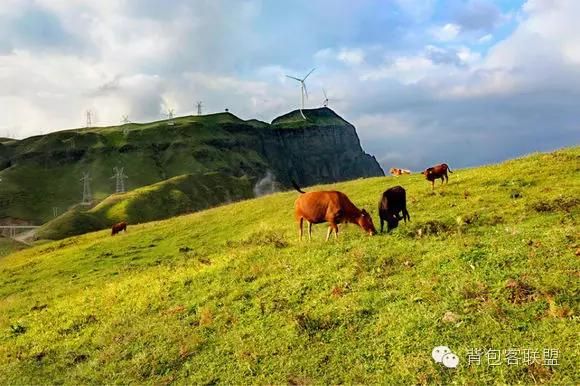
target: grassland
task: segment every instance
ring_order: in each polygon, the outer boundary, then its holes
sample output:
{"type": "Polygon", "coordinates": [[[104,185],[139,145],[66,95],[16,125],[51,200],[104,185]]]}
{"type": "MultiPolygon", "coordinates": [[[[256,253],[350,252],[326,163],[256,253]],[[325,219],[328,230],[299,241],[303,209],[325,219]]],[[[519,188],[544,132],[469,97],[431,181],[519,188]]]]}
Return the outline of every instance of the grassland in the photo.
{"type": "Polygon", "coordinates": [[[175,177],[124,193],[113,194],[94,207],[89,209],[80,205],[74,207],[66,213],[43,225],[35,234],[38,239],[56,240],[89,232],[108,228],[113,224],[123,221],[134,224],[167,218],[216,206],[224,202],[238,201],[245,198],[253,197],[253,184],[248,177],[235,177],[213,172],[215,173],[191,174],[175,177]]]}
{"type": "Polygon", "coordinates": [[[107,230],[42,245],[0,258],[0,384],[64,383],[69,384],[105,383],[296,384],[320,383],[461,384],[521,383],[579,384],[578,324],[580,285],[578,225],[580,185],[580,147],[467,170],[454,170],[448,185],[433,191],[421,175],[356,180],[325,187],[339,189],[377,218],[376,204],[383,190],[398,183],[406,188],[412,222],[390,233],[369,237],[353,225],[341,227],[339,242],[324,243],[325,226],[314,226],[314,241],[298,243],[292,209],[297,192],[286,192],[162,221],[130,227],[127,234],[111,237],[107,230]],[[488,366],[484,356],[481,365],[467,364],[469,349],[558,349],[558,367],[541,363],[488,366]],[[437,345],[448,345],[461,359],[458,369],[446,369],[433,362],[430,351],[437,345]]]}

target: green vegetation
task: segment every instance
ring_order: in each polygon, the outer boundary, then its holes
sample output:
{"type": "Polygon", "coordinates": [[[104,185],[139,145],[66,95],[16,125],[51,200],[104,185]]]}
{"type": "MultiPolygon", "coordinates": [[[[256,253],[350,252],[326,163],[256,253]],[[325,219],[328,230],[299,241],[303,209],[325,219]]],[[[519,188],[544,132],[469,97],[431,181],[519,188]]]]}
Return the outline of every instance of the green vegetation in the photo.
{"type": "Polygon", "coordinates": [[[253,197],[252,181],[245,177],[232,177],[217,173],[205,173],[207,174],[186,175],[172,178],[152,185],[136,189],[130,192],[111,195],[93,208],[86,210],[80,205],[42,226],[36,233],[37,238],[55,240],[107,228],[118,222],[126,221],[130,224],[136,224],[175,216],[212,207],[224,202],[230,202],[253,197]]]}
{"type": "Polygon", "coordinates": [[[0,236],[0,258],[1,258],[12,253],[26,248],[28,246],[27,245],[15,240],[6,237],[0,236]]]}
{"type": "Polygon", "coordinates": [[[579,384],[578,326],[580,283],[578,225],[580,186],[580,147],[467,170],[455,170],[446,186],[437,185],[434,193],[421,175],[356,180],[318,188],[335,188],[347,193],[354,203],[370,211],[376,224],[378,199],[384,189],[397,184],[405,186],[412,221],[388,234],[369,237],[353,225],[341,226],[339,242],[323,242],[327,227],[315,224],[313,242],[298,243],[292,207],[298,192],[281,193],[158,222],[129,227],[128,232],[114,237],[103,231],[37,246],[0,259],[0,384],[109,384],[114,383],[261,384],[304,383],[462,384],[521,383],[579,384]],[[540,363],[496,366],[466,364],[469,349],[512,349],[559,349],[558,367],[540,363]],[[430,351],[437,345],[447,345],[461,358],[458,369],[447,369],[433,362],[430,351]]]}
{"type": "MultiPolygon", "coordinates": [[[[90,173],[92,197],[98,202],[105,199],[115,191],[115,180],[111,178],[114,167],[123,167],[128,176],[127,189],[132,190],[181,175],[215,173],[258,181],[270,171],[282,185],[289,186],[289,175],[308,176],[307,182],[312,183],[381,175],[382,171],[375,160],[363,152],[354,130],[341,130],[347,123],[327,108],[304,111],[309,116],[325,116],[317,127],[311,120],[295,123],[307,129],[325,127],[308,136],[310,147],[304,146],[304,133],[300,130],[281,132],[275,129],[285,126],[280,124],[274,126],[254,119],[245,121],[229,113],[179,117],[175,119],[141,124],[131,123],[120,126],[66,130],[16,141],[0,141],[0,218],[9,218],[37,225],[43,224],[53,219],[53,209],[58,208],[59,213],[64,213],[81,202],[83,189],[80,179],[84,173],[90,173]],[[348,167],[334,170],[338,155],[348,167]],[[327,140],[328,136],[341,138],[339,153],[335,143],[327,140]],[[341,127],[328,126],[329,122],[340,123],[341,127]]],[[[174,215],[168,212],[163,218],[174,215]]]]}
{"type": "Polygon", "coordinates": [[[304,128],[310,126],[324,127],[325,126],[339,126],[348,125],[349,123],[343,119],[333,111],[325,106],[324,108],[314,109],[307,109],[303,110],[303,113],[306,118],[306,122],[298,109],[272,120],[272,127],[275,129],[291,129],[304,128]]]}

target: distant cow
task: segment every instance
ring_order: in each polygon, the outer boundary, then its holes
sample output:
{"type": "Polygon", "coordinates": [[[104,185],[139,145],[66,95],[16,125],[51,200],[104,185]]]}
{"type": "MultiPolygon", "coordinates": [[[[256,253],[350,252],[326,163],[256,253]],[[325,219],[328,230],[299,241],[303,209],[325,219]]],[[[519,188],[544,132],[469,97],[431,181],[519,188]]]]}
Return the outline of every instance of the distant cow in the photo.
{"type": "Polygon", "coordinates": [[[127,223],[125,222],[119,222],[121,223],[114,224],[112,227],[112,233],[111,235],[113,236],[122,231],[127,231],[127,223]]]}
{"type": "Polygon", "coordinates": [[[434,181],[440,178],[443,185],[444,181],[448,183],[448,179],[447,170],[450,173],[454,173],[450,169],[447,164],[444,163],[425,169],[423,173],[428,181],[431,181],[432,185],[432,189],[434,189],[434,181]]]}
{"type": "Polygon", "coordinates": [[[381,232],[383,232],[384,222],[387,221],[387,232],[397,227],[400,220],[404,218],[405,224],[408,219],[410,222],[410,216],[406,207],[406,192],[404,188],[400,186],[396,186],[391,188],[390,188],[384,192],[379,203],[379,214],[381,226],[381,232]],[[402,217],[399,215],[402,211],[402,217]]]}
{"type": "Polygon", "coordinates": [[[393,168],[390,169],[390,174],[394,176],[400,176],[404,174],[411,174],[411,171],[407,169],[393,168]]]}
{"type": "Polygon", "coordinates": [[[333,230],[337,240],[338,236],[338,224],[343,223],[353,223],[358,225],[371,236],[377,233],[370,215],[364,209],[360,210],[354,205],[344,193],[336,191],[303,192],[293,180],[292,183],[294,188],[302,194],[295,202],[295,217],[299,224],[299,240],[302,241],[303,231],[303,221],[306,220],[308,224],[308,232],[309,240],[311,240],[312,224],[328,222],[329,226],[326,239],[328,241],[333,230]]]}

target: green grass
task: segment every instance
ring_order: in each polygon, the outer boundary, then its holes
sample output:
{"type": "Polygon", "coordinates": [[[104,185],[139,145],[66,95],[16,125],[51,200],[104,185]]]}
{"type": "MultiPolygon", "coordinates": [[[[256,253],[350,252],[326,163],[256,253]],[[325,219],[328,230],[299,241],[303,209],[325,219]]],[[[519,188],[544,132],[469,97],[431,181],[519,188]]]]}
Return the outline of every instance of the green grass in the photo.
{"type": "Polygon", "coordinates": [[[41,245],[0,259],[0,384],[87,383],[273,384],[288,383],[476,384],[509,383],[578,384],[578,332],[579,294],[578,225],[580,186],[580,147],[467,170],[454,170],[448,185],[431,192],[430,184],[420,175],[364,179],[328,186],[345,192],[358,206],[368,209],[377,223],[376,205],[383,190],[398,183],[405,187],[412,221],[390,233],[369,237],[353,225],[341,226],[339,242],[323,242],[326,226],[314,225],[314,241],[298,243],[292,205],[299,193],[287,192],[216,208],[181,217],[129,227],[128,232],[111,238],[108,230],[41,245]],[[559,349],[559,366],[529,365],[466,365],[468,349],[559,349]],[[456,370],[442,368],[431,360],[431,349],[438,345],[448,345],[462,360],[456,370]]]}
{"type": "Polygon", "coordinates": [[[271,166],[259,150],[261,133],[271,129],[269,125],[255,120],[244,121],[229,113],[219,113],[201,116],[186,116],[173,119],[173,125],[168,125],[168,120],[146,123],[132,123],[122,126],[102,127],[67,130],[29,138],[19,141],[0,141],[0,217],[10,217],[41,225],[53,219],[53,208],[58,207],[61,214],[81,202],[83,186],[80,180],[84,172],[90,172],[92,195],[99,202],[114,192],[113,167],[124,167],[128,176],[127,187],[130,190],[149,185],[180,175],[214,172],[241,177],[245,175],[255,179],[260,178],[271,166]],[[123,128],[128,129],[125,136],[123,128]]]}
{"type": "Polygon", "coordinates": [[[134,224],[163,219],[212,207],[222,203],[236,201],[253,197],[253,182],[245,177],[233,177],[217,173],[206,173],[204,174],[190,174],[176,177],[124,193],[113,194],[88,210],[79,205],[60,216],[42,226],[35,234],[38,239],[56,240],[107,228],[116,223],[123,221],[134,224]]]}
{"type": "Polygon", "coordinates": [[[1,258],[17,251],[27,248],[27,245],[18,241],[11,239],[6,237],[0,236],[0,258],[1,258]]]}
{"type": "Polygon", "coordinates": [[[272,120],[272,128],[277,130],[284,129],[304,129],[305,127],[312,126],[322,127],[327,126],[340,126],[351,125],[333,111],[326,107],[313,109],[306,109],[302,110],[304,117],[302,115],[298,109],[272,120]]]}

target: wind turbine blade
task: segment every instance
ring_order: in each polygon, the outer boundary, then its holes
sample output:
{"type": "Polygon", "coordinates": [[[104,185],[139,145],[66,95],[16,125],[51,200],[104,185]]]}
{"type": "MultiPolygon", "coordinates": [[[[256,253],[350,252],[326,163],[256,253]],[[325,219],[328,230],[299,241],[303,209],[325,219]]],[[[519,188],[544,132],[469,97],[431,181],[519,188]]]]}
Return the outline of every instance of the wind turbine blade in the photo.
{"type": "Polygon", "coordinates": [[[303,78],[303,80],[307,80],[305,79],[316,69],[314,68],[303,78]]]}
{"type": "Polygon", "coordinates": [[[324,88],[323,89],[322,88],[325,99],[328,99],[327,94],[324,88]]]}
{"type": "Polygon", "coordinates": [[[302,110],[303,109],[300,109],[300,113],[302,116],[305,121],[307,119],[304,114],[302,110]]]}
{"type": "Polygon", "coordinates": [[[306,99],[308,99],[308,94],[306,86],[304,82],[302,80],[302,83],[303,89],[305,93],[306,99]]]}
{"type": "Polygon", "coordinates": [[[299,81],[303,81],[302,80],[292,76],[286,75],[286,77],[299,81]]]}

